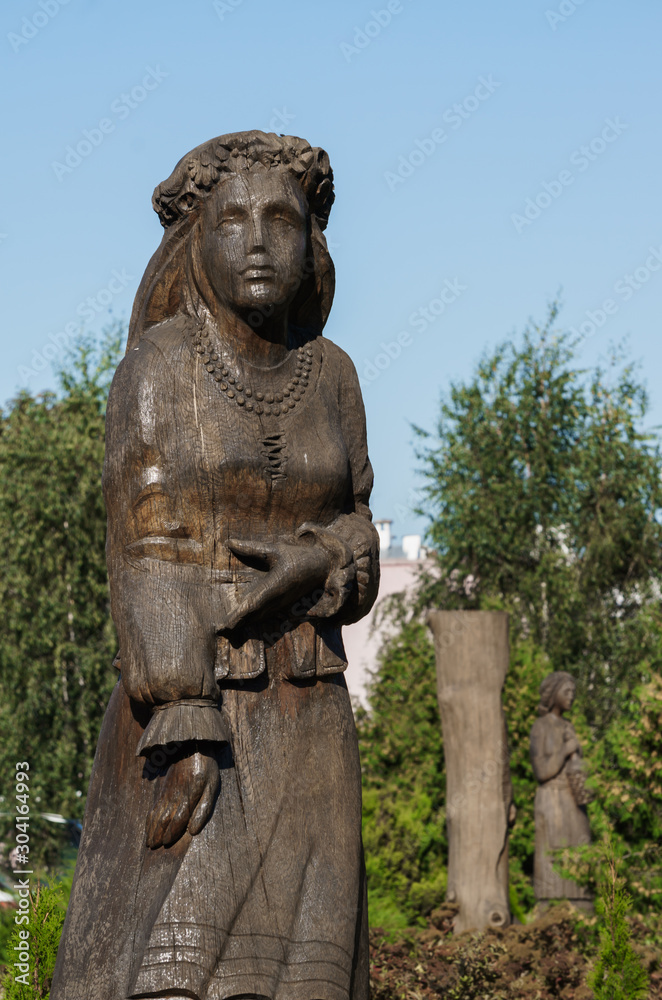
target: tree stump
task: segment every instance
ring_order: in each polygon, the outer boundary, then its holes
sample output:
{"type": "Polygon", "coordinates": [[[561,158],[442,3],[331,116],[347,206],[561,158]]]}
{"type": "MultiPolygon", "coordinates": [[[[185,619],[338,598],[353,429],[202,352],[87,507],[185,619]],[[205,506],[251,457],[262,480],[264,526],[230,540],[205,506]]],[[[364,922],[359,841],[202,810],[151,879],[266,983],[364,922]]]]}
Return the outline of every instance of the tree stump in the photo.
{"type": "Polygon", "coordinates": [[[437,684],[444,747],[447,783],[446,794],[449,853],[447,899],[460,907],[453,927],[456,933],[472,928],[501,927],[510,924],[508,881],[508,829],[514,815],[506,726],[502,703],[502,691],[509,662],[508,616],[505,612],[468,611],[436,611],[429,614],[428,623],[435,637],[437,684]]]}

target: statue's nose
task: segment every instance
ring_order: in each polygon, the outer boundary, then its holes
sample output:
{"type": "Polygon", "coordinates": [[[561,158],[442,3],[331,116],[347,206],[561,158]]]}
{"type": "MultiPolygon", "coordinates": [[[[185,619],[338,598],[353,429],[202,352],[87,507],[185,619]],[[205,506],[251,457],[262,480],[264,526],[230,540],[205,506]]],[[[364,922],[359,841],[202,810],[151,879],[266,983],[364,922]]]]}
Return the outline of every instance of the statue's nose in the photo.
{"type": "Polygon", "coordinates": [[[265,250],[262,218],[258,212],[252,212],[250,218],[249,241],[249,252],[253,253],[265,250]]]}

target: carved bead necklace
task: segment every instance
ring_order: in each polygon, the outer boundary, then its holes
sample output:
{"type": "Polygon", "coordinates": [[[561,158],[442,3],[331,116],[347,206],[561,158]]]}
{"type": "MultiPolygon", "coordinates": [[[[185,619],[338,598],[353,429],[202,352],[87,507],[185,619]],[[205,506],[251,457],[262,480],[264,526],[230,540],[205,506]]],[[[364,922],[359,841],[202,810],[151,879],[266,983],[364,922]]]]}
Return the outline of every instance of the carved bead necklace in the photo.
{"type": "Polygon", "coordinates": [[[219,355],[217,351],[209,342],[209,330],[203,326],[198,332],[194,343],[194,347],[206,369],[227,398],[246,411],[252,411],[259,415],[272,415],[277,416],[293,410],[302,399],[308,386],[312,369],[313,353],[311,346],[307,344],[298,348],[296,352],[296,365],[294,374],[282,389],[268,391],[260,389],[255,383],[249,385],[249,379],[232,369],[219,355]]]}

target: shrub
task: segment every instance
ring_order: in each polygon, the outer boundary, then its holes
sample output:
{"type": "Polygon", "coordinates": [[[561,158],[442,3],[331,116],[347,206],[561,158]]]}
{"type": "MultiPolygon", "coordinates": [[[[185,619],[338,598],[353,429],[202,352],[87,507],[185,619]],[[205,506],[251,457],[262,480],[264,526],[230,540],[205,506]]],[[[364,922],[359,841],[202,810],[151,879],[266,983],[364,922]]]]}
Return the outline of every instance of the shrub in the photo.
{"type": "Polygon", "coordinates": [[[626,917],[631,907],[631,900],[624,888],[624,880],[618,876],[614,853],[609,847],[605,852],[605,862],[606,872],[600,884],[600,895],[596,902],[596,910],[604,922],[600,929],[600,946],[595,968],[587,979],[594,992],[595,1000],[646,1000],[648,993],[648,977],[631,943],[630,932],[626,917]]]}
{"type": "Polygon", "coordinates": [[[7,952],[15,957],[9,961],[2,984],[4,1000],[48,1000],[58,947],[65,917],[65,907],[63,889],[59,884],[48,885],[37,882],[37,888],[29,893],[28,923],[16,924],[8,945],[7,952]],[[20,961],[27,953],[28,962],[20,961]]]}

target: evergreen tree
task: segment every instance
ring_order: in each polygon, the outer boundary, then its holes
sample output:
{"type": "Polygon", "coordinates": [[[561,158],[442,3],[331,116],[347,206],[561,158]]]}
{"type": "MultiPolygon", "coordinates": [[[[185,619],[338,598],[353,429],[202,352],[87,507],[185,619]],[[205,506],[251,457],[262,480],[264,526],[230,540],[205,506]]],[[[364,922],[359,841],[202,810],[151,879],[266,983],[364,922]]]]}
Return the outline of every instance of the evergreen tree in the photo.
{"type": "Polygon", "coordinates": [[[435,684],[434,653],[423,625],[414,621],[404,624],[382,650],[378,670],[369,689],[371,708],[369,715],[359,711],[357,718],[363,774],[363,831],[370,896],[370,919],[373,926],[404,926],[432,910],[444,896],[446,882],[445,862],[447,849],[443,804],[445,778],[443,753],[435,684]]]}
{"type": "Polygon", "coordinates": [[[29,907],[23,913],[29,920],[15,925],[6,950],[7,967],[2,984],[4,1000],[48,1000],[66,910],[62,889],[57,883],[51,886],[39,883],[28,897],[29,907]]]}
{"type": "Polygon", "coordinates": [[[602,919],[600,930],[600,946],[595,967],[588,979],[588,984],[594,991],[595,1000],[646,1000],[648,993],[648,976],[631,944],[630,933],[626,917],[631,907],[630,896],[625,892],[623,879],[618,876],[614,854],[611,849],[607,849],[604,858],[606,870],[600,889],[600,895],[596,902],[596,911],[602,919]]]}

